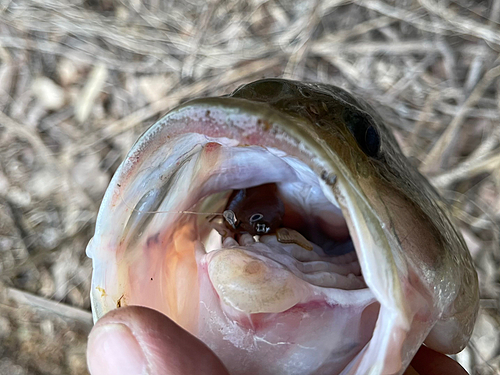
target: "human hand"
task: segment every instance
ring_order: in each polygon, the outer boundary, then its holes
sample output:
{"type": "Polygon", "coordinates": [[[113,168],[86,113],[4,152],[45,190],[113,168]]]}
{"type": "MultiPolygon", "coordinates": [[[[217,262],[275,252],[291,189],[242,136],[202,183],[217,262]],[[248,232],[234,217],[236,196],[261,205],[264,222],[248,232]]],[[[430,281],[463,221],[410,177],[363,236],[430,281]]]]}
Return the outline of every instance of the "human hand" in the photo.
{"type": "MultiPolygon", "coordinates": [[[[190,375],[194,374],[213,375],[229,375],[223,364],[207,346],[195,337],[184,330],[163,314],[151,309],[135,306],[130,306],[111,311],[97,322],[89,337],[87,352],[87,361],[91,375],[140,375],[144,374],[153,375],[190,375]]],[[[422,346],[414,358],[404,375],[467,375],[466,371],[456,362],[444,355],[422,346]]]]}
{"type": "Polygon", "coordinates": [[[230,375],[219,358],[201,341],[180,327],[163,314],[148,308],[136,306],[129,306],[111,311],[98,321],[90,333],[87,350],[87,364],[92,375],[189,375],[195,374],[212,375],[230,375]]]}
{"type": "Polygon", "coordinates": [[[461,365],[457,362],[443,354],[435,351],[422,345],[414,357],[409,368],[405,371],[404,375],[468,375],[461,365]]]}

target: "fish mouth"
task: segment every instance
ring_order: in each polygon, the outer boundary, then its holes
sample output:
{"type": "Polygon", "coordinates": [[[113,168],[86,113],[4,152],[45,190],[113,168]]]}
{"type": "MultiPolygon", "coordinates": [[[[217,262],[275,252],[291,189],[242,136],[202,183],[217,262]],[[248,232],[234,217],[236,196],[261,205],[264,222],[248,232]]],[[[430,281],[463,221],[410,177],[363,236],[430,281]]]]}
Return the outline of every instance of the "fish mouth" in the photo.
{"type": "MultiPolygon", "coordinates": [[[[143,135],[113,179],[100,210],[95,238],[88,248],[88,254],[94,261],[92,304],[95,320],[113,308],[131,304],[148,306],[164,313],[207,344],[234,374],[314,374],[347,372],[365,366],[361,354],[370,357],[370,342],[398,326],[391,342],[381,340],[382,363],[389,348],[401,345],[407,325],[399,282],[391,260],[389,244],[376,236],[383,232],[381,224],[339,158],[296,118],[290,118],[261,104],[230,98],[213,98],[190,102],[167,116],[143,135]],[[257,237],[247,234],[223,236],[217,228],[231,191],[269,184],[275,184],[286,207],[282,227],[300,233],[312,247],[311,251],[296,243],[282,244],[274,232],[257,237]]],[[[402,370],[404,358],[391,365],[394,373],[402,370]]]]}

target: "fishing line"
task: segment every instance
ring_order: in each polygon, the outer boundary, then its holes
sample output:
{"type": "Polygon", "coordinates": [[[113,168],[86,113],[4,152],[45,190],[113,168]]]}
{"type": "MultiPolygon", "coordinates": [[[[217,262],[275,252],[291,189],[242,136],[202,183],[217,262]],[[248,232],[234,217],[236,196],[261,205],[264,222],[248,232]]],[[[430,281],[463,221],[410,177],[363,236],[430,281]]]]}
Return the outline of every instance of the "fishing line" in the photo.
{"type": "Polygon", "coordinates": [[[181,214],[205,215],[221,216],[223,215],[223,213],[217,212],[201,212],[184,210],[178,211],[145,211],[129,206],[125,200],[124,199],[120,189],[119,194],[119,196],[123,204],[129,209],[136,212],[148,214],[181,214]]]}

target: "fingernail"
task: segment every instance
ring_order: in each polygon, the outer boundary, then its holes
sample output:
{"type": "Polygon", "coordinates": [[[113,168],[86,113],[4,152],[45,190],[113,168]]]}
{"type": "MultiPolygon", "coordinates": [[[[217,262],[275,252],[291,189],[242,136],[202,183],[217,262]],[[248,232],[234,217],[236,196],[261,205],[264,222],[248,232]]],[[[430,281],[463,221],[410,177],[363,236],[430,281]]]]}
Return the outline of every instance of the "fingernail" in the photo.
{"type": "Polygon", "coordinates": [[[146,358],[139,344],[128,327],[122,324],[113,323],[95,327],[88,339],[87,361],[90,373],[93,375],[140,375],[145,374],[147,365],[146,358]]]}

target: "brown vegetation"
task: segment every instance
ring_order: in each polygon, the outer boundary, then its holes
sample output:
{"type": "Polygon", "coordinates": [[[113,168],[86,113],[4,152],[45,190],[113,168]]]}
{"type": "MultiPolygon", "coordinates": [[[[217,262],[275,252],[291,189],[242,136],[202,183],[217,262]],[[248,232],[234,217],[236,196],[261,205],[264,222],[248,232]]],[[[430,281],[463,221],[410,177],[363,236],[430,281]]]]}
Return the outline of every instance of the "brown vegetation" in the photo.
{"type": "Polygon", "coordinates": [[[89,303],[91,264],[85,255],[85,247],[92,234],[98,207],[110,178],[138,135],[167,111],[188,98],[227,93],[239,85],[258,78],[277,76],[336,84],[346,88],[375,104],[395,133],[405,153],[450,202],[477,265],[481,286],[481,312],[472,342],[457,358],[473,374],[491,374],[500,372],[499,246],[500,200],[500,79],[500,1],[434,0],[217,1],[107,0],[2,0],[0,10],[0,374],[86,374],[85,355],[86,335],[91,325],[89,303]]]}

